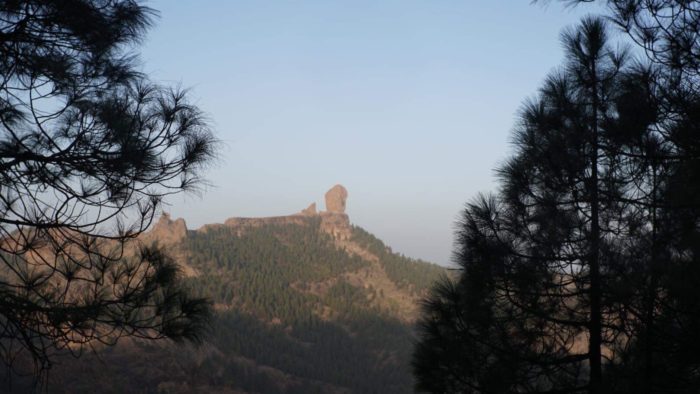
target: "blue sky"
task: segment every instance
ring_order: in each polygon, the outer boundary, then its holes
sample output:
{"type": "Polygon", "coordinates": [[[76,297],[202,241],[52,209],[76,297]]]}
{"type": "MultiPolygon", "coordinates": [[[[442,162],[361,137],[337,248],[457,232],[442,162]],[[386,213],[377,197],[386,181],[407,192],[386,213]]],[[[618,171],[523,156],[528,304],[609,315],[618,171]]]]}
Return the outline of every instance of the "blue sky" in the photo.
{"type": "Polygon", "coordinates": [[[352,221],[375,234],[400,253],[447,265],[451,257],[454,225],[464,205],[478,193],[496,189],[492,170],[510,154],[509,138],[518,108],[525,99],[533,96],[544,77],[564,60],[558,37],[562,29],[576,24],[582,15],[597,11],[589,6],[571,9],[554,2],[545,7],[524,0],[434,1],[425,0],[349,1],[148,1],[161,14],[140,50],[143,67],[156,81],[190,88],[193,101],[205,111],[224,144],[220,162],[207,175],[211,184],[202,195],[169,198],[167,212],[186,219],[189,229],[235,216],[270,216],[294,213],[317,201],[322,208],[324,192],[338,182],[349,190],[348,213],[352,221]]]}

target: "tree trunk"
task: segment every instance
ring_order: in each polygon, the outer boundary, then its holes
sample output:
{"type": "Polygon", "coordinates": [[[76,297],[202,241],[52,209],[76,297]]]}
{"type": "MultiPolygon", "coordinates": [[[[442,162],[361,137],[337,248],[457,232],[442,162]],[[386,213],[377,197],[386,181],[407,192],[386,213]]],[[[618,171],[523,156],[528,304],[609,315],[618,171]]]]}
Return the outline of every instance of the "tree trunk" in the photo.
{"type": "Polygon", "coordinates": [[[601,300],[600,255],[599,195],[598,167],[599,151],[598,113],[599,109],[598,86],[595,58],[591,66],[591,73],[593,78],[592,99],[592,149],[591,172],[591,239],[589,263],[590,277],[590,315],[589,338],[589,364],[590,368],[589,383],[589,393],[598,394],[602,392],[602,380],[601,347],[602,342],[601,327],[601,300]]]}
{"type": "Polygon", "coordinates": [[[657,174],[656,159],[652,163],[652,214],[651,222],[652,226],[652,238],[651,253],[649,267],[649,285],[647,297],[645,331],[646,331],[645,346],[645,386],[647,393],[654,393],[654,381],[653,376],[654,370],[653,353],[654,343],[653,342],[656,297],[657,277],[657,230],[657,200],[656,196],[657,192],[657,174]]]}

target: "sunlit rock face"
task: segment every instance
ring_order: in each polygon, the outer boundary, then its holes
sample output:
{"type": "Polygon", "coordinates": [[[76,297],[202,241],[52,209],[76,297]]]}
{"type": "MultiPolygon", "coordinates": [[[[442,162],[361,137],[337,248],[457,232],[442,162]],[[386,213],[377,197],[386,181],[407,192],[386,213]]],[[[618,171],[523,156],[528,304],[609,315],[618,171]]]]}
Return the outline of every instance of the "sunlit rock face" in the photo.
{"type": "Polygon", "coordinates": [[[347,190],[343,186],[339,184],[332,187],[325,195],[326,211],[334,213],[344,213],[345,211],[348,194],[347,190]]]}
{"type": "MultiPolygon", "coordinates": [[[[351,226],[349,218],[345,211],[348,194],[347,190],[341,184],[333,186],[325,195],[326,211],[318,211],[316,203],[312,203],[306,208],[295,214],[282,216],[255,218],[233,217],[228,219],[222,224],[207,224],[194,231],[205,232],[222,226],[235,228],[239,237],[249,229],[261,227],[270,224],[320,225],[321,230],[330,235],[337,241],[348,241],[351,237],[351,226]],[[320,218],[320,221],[314,221],[314,218],[320,218]]],[[[141,238],[148,243],[157,240],[163,246],[180,244],[187,236],[187,228],[184,219],[173,220],[169,214],[163,213],[160,219],[151,230],[141,238]]]]}
{"type": "Polygon", "coordinates": [[[341,185],[339,184],[332,187],[325,195],[326,211],[321,212],[321,229],[337,240],[342,241],[350,240],[351,235],[351,228],[349,219],[345,212],[346,204],[348,196],[348,191],[341,185]]]}
{"type": "Polygon", "coordinates": [[[316,203],[312,203],[305,209],[300,212],[301,215],[309,216],[313,216],[317,215],[316,203]]]}
{"type": "Polygon", "coordinates": [[[149,233],[147,234],[149,239],[155,240],[157,239],[161,245],[168,245],[181,242],[187,235],[187,227],[184,219],[180,218],[172,220],[170,215],[164,211],[158,221],[149,233]]]}

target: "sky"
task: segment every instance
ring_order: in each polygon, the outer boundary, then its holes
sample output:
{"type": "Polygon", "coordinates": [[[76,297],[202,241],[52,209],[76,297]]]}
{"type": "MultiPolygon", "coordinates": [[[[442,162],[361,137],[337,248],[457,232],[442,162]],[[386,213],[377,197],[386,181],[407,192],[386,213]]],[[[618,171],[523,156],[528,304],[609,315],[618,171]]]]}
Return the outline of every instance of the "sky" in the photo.
{"type": "Polygon", "coordinates": [[[559,39],[562,29],[576,25],[582,15],[597,12],[592,6],[566,7],[557,2],[532,5],[528,0],[474,0],[468,1],[428,0],[268,1],[264,0],[183,2],[160,0],[145,3],[160,14],[140,49],[142,67],[156,82],[190,89],[190,97],[206,114],[222,144],[219,162],[205,174],[209,184],[201,193],[169,198],[165,210],[175,217],[184,217],[190,230],[234,216],[255,217],[294,214],[315,201],[322,210],[324,193],[335,184],[343,184],[349,192],[347,211],[352,222],[373,233],[399,253],[445,265],[450,263],[455,225],[466,203],[478,195],[498,189],[493,170],[511,154],[510,137],[522,101],[535,95],[544,77],[564,61],[559,39]]]}

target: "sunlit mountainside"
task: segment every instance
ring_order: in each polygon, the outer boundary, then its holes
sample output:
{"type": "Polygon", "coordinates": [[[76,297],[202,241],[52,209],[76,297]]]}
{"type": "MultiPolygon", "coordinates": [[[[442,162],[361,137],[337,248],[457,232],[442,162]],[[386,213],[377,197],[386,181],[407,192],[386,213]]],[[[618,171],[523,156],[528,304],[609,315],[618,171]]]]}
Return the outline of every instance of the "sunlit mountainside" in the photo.
{"type": "Polygon", "coordinates": [[[189,285],[195,292],[212,300],[215,312],[210,335],[198,349],[190,345],[178,346],[165,342],[123,340],[114,348],[100,349],[77,360],[63,359],[50,376],[52,392],[91,392],[96,387],[104,387],[103,392],[138,392],[183,393],[187,392],[254,393],[403,393],[412,391],[413,383],[408,363],[412,349],[414,324],[418,314],[419,303],[433,281],[445,272],[444,268],[397,254],[370,233],[352,224],[344,211],[347,193],[342,186],[335,186],[326,196],[327,211],[316,212],[315,204],[299,213],[288,216],[261,218],[233,218],[190,231],[182,219],[172,220],[166,213],[143,238],[143,243],[156,243],[170,252],[182,266],[189,285]],[[61,373],[69,368],[81,375],[61,373]]]}

